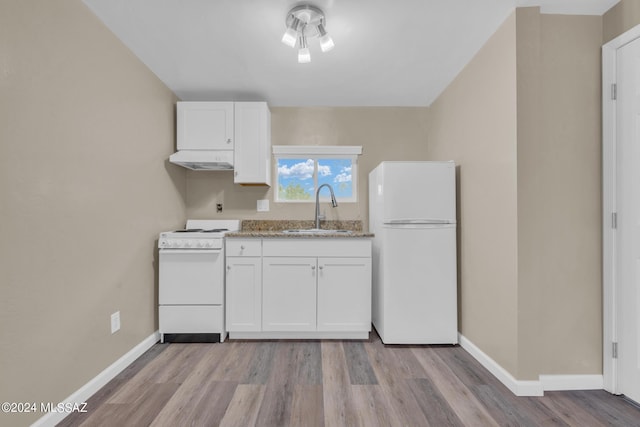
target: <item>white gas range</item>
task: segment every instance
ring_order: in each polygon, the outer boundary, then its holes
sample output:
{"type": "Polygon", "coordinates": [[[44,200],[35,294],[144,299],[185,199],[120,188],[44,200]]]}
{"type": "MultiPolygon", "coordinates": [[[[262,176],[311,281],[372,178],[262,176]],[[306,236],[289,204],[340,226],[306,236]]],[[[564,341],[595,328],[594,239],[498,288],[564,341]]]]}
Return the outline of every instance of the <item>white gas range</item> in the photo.
{"type": "Polygon", "coordinates": [[[188,220],[185,229],[161,233],[158,240],[159,256],[159,330],[162,341],[200,342],[225,341],[224,309],[224,234],[231,231],[238,231],[240,224],[240,220],[188,220]]]}

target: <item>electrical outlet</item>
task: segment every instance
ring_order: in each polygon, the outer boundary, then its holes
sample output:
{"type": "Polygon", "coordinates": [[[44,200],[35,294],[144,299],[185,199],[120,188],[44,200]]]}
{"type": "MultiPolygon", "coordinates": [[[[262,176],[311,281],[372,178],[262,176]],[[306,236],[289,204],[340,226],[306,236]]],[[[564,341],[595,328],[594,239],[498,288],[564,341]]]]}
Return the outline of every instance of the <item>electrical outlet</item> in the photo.
{"type": "Polygon", "coordinates": [[[116,332],[120,329],[120,313],[121,312],[117,311],[115,313],[111,314],[111,332],[112,334],[116,332]]]}
{"type": "Polygon", "coordinates": [[[260,212],[265,212],[269,211],[269,201],[268,199],[265,199],[261,200],[257,200],[257,211],[260,212]]]}

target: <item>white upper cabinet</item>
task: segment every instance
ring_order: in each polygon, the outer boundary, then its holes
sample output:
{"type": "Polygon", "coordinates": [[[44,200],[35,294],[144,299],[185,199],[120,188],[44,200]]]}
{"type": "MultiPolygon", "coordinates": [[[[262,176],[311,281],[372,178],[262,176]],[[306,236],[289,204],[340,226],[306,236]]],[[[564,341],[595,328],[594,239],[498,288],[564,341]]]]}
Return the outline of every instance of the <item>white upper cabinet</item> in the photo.
{"type": "Polygon", "coordinates": [[[234,150],[234,102],[177,102],[177,150],[234,150]]]}
{"type": "Polygon", "coordinates": [[[246,185],[271,185],[271,131],[270,112],[266,102],[239,102],[234,104],[235,122],[234,128],[235,138],[234,165],[234,183],[246,185]]]}
{"type": "Polygon", "coordinates": [[[270,112],[266,102],[177,102],[177,152],[172,162],[194,170],[217,170],[234,169],[234,183],[244,185],[271,185],[271,131],[270,112]],[[221,167],[219,163],[224,161],[226,167],[221,167]],[[185,154],[180,158],[179,153],[185,154]]]}

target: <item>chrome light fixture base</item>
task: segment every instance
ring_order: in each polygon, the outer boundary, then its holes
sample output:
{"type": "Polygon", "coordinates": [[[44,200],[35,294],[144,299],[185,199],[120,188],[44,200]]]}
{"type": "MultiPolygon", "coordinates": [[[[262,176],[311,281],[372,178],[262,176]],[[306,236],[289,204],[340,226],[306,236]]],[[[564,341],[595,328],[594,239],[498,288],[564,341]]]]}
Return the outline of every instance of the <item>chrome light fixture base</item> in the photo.
{"type": "Polygon", "coordinates": [[[290,28],[295,18],[302,22],[303,24],[299,31],[303,33],[306,38],[313,38],[319,35],[318,25],[325,25],[325,16],[322,10],[312,5],[301,5],[291,9],[287,15],[285,23],[288,29],[290,28]]]}

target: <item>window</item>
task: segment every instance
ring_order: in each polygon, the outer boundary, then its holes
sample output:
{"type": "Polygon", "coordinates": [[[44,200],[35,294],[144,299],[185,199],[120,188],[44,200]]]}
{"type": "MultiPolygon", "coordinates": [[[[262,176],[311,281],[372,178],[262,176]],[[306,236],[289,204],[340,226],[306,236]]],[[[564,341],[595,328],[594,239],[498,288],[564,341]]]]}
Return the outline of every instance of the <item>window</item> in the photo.
{"type": "MultiPolygon", "coordinates": [[[[277,188],[275,198],[275,202],[315,202],[315,193],[317,188],[324,184],[328,184],[332,187],[338,202],[357,202],[357,157],[362,151],[361,146],[274,146],[273,151],[276,161],[276,176],[277,188]]],[[[320,194],[321,200],[328,201],[330,196],[328,189],[323,189],[320,194]]]]}

